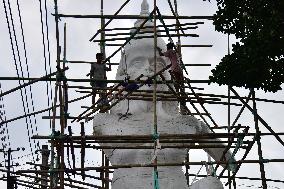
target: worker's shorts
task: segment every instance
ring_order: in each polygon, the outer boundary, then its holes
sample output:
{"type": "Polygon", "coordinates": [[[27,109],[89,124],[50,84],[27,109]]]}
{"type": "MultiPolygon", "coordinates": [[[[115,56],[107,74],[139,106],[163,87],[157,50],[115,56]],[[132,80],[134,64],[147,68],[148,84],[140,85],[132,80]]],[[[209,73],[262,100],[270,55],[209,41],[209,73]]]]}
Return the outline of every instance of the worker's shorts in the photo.
{"type": "Polygon", "coordinates": [[[122,86],[125,87],[125,91],[133,91],[138,89],[140,87],[135,83],[123,83],[122,86]]]}
{"type": "Polygon", "coordinates": [[[107,83],[105,82],[98,81],[94,82],[91,82],[91,86],[97,88],[106,88],[107,87],[107,83]]]}
{"type": "Polygon", "coordinates": [[[182,72],[172,71],[172,75],[176,81],[183,81],[184,77],[183,79],[183,73],[182,72]]]}

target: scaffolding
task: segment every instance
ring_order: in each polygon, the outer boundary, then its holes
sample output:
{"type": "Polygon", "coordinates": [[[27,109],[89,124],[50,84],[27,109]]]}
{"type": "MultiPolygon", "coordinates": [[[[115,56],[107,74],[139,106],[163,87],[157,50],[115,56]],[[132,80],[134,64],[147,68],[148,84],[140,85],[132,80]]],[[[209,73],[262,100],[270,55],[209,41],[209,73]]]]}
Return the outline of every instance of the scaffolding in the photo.
{"type": "MultiPolygon", "coordinates": [[[[153,167],[154,173],[158,178],[157,167],[162,166],[184,166],[188,187],[190,183],[190,178],[205,177],[209,175],[189,174],[190,166],[199,166],[208,165],[213,166],[212,174],[218,173],[216,177],[227,181],[225,185],[230,188],[237,188],[236,179],[253,180],[261,181],[263,189],[268,188],[267,182],[277,182],[284,183],[284,180],[279,180],[267,178],[264,165],[273,162],[284,162],[284,159],[264,159],[261,136],[274,136],[280,144],[284,146],[284,142],[281,137],[284,133],[275,132],[258,113],[256,101],[284,104],[283,101],[256,98],[254,89],[251,89],[247,97],[241,96],[234,87],[228,85],[228,95],[213,94],[200,92],[203,88],[193,87],[192,84],[209,83],[209,80],[192,80],[186,77],[179,87],[183,89],[178,92],[172,87],[174,80],[166,80],[162,74],[170,68],[170,65],[158,71],[156,64],[157,60],[157,51],[153,52],[155,61],[154,74],[146,80],[141,80],[142,76],[128,81],[138,85],[138,89],[130,91],[124,91],[123,97],[116,97],[113,93],[118,91],[124,80],[102,80],[66,78],[66,73],[71,69],[66,65],[79,63],[88,66],[96,62],[69,60],[66,56],[66,29],[68,25],[64,24],[63,43],[63,52],[61,49],[60,18],[83,18],[100,19],[101,27],[89,41],[100,43],[100,52],[105,55],[108,47],[118,47],[115,51],[105,58],[105,63],[116,67],[119,63],[110,63],[111,59],[133,39],[152,38],[155,49],[157,48],[157,37],[166,37],[173,41],[172,37],[177,37],[177,45],[175,49],[181,58],[182,48],[197,48],[212,47],[212,45],[184,45],[181,41],[183,37],[200,37],[196,34],[186,33],[197,29],[199,25],[204,24],[203,20],[211,20],[212,16],[178,16],[178,1],[174,0],[174,5],[168,0],[172,15],[161,15],[156,0],[153,1],[153,9],[149,16],[133,15],[119,15],[120,11],[131,1],[126,0],[118,10],[112,15],[104,15],[104,1],[100,0],[101,13],[96,15],[67,15],[58,12],[57,0],[54,0],[55,11],[53,15],[55,19],[57,50],[56,72],[39,78],[25,78],[1,77],[0,80],[28,80],[28,82],[10,90],[1,93],[0,97],[4,96],[40,81],[50,81],[55,82],[55,94],[52,107],[4,121],[2,124],[8,123],[29,116],[43,113],[52,110],[52,116],[43,116],[42,119],[48,119],[52,121],[51,135],[34,135],[32,139],[45,140],[50,143],[50,155],[47,145],[42,148],[42,164],[30,163],[41,170],[31,170],[7,171],[11,175],[21,177],[16,181],[18,185],[30,188],[58,188],[62,189],[66,187],[83,189],[90,188],[97,188],[106,189],[110,188],[112,170],[122,168],[147,167],[153,167]],[[110,109],[125,99],[127,100],[152,101],[154,109],[153,122],[153,135],[87,135],[85,131],[85,122],[90,121],[97,112],[108,113],[110,109]],[[235,161],[221,159],[217,161],[198,162],[190,160],[188,153],[184,162],[159,163],[156,156],[152,163],[142,164],[111,165],[102,149],[157,149],[158,142],[162,144],[161,149],[171,148],[192,149],[217,148],[224,148],[223,157],[225,157],[226,152],[232,149],[232,159],[240,151],[242,151],[242,158],[235,161]],[[180,114],[199,117],[210,129],[213,133],[205,134],[158,134],[156,101],[175,101],[180,103],[180,114]],[[94,95],[94,89],[107,96],[110,106],[102,108],[98,104],[102,97],[89,106],[82,106],[83,112],[78,115],[69,115],[68,107],[70,103],[76,102],[94,95]],[[214,104],[228,107],[228,126],[219,126],[206,107],[205,104],[214,104]],[[236,175],[243,164],[259,164],[260,177],[241,177],[236,175]],[[138,19],[142,20],[140,27],[118,28],[106,28],[115,19],[138,19]],[[101,155],[101,166],[93,167],[85,167],[86,150],[94,150],[101,155]],[[249,110],[253,116],[254,126],[245,126],[238,124],[238,120],[245,109],[249,110]],[[247,156],[256,142],[258,152],[258,159],[248,161],[247,156]],[[90,87],[87,83],[99,81],[114,85],[104,88],[98,88],[90,87]],[[102,144],[119,143],[123,144],[130,143],[138,143],[153,144],[153,146],[143,146],[139,145],[127,146],[122,145],[116,146],[102,144]],[[68,90],[75,90],[84,96],[70,100],[68,96],[68,90]],[[231,110],[233,106],[242,107],[236,117],[232,122],[231,110]],[[76,156],[75,149],[80,149],[80,167],[75,166],[76,156]],[[141,90],[141,86],[151,83],[155,88],[152,90],[141,90]],[[154,30],[153,35],[137,35],[147,33],[142,30],[148,27],[154,30]],[[159,91],[156,86],[162,83],[168,87],[168,91],[159,91]],[[73,133],[72,127],[78,127],[80,121],[81,133],[73,133]],[[154,27],[144,26],[149,19],[153,19],[154,27]],[[35,184],[21,178],[30,178],[41,181],[35,184]],[[259,128],[260,123],[270,132],[263,133],[259,128]],[[165,24],[166,19],[174,19],[176,24],[165,24]],[[99,177],[88,173],[88,171],[95,171],[101,173],[99,177]],[[97,184],[85,182],[86,177],[95,180],[97,184]],[[179,20],[197,20],[198,22],[183,23],[179,20]],[[230,166],[235,167],[233,172],[225,170],[230,166]],[[212,139],[223,138],[219,144],[212,139]],[[108,43],[112,41],[122,41],[121,44],[108,43]],[[81,85],[69,85],[70,82],[77,82],[81,85]],[[69,174],[76,175],[75,179],[71,179],[69,174]],[[56,119],[60,120],[60,126],[56,125],[56,119]],[[135,30],[129,37],[129,30],[135,30]],[[240,101],[237,103],[231,101],[232,99],[240,101]],[[226,166],[220,169],[221,164],[226,166]],[[161,22],[159,26],[156,21],[161,22]],[[201,143],[199,146],[194,143],[201,143]],[[158,76],[162,80],[157,80],[158,76]],[[115,33],[106,33],[110,31],[115,33]]],[[[188,67],[197,66],[210,66],[210,64],[186,64],[181,61],[185,73],[188,67]]]]}

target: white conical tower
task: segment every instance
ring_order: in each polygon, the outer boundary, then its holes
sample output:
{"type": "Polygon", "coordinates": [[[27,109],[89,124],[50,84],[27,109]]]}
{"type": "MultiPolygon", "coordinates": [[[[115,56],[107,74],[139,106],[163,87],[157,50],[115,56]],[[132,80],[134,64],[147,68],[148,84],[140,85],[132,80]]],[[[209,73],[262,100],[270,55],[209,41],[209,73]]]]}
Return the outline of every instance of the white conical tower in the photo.
{"type": "MultiPolygon", "coordinates": [[[[149,11],[149,5],[147,0],[143,0],[141,4],[141,7],[140,16],[149,16],[150,12],[149,11]]],[[[138,28],[144,20],[145,19],[137,19],[137,20],[134,24],[134,26],[138,28]]],[[[153,26],[153,21],[152,23],[149,19],[144,25],[145,26],[153,26]]],[[[141,31],[151,30],[153,29],[149,29],[150,28],[146,29],[142,29],[141,31]]],[[[131,33],[135,31],[136,30],[131,30],[131,33]]]]}
{"type": "Polygon", "coordinates": [[[140,15],[143,16],[148,16],[149,14],[149,5],[147,0],[143,0],[142,4],[141,5],[141,10],[140,15]]]}

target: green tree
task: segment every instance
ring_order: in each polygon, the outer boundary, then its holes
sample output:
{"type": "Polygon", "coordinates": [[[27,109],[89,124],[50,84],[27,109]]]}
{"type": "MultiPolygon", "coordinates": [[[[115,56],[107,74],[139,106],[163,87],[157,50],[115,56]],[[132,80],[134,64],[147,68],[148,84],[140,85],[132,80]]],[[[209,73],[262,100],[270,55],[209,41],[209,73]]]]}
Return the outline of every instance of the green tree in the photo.
{"type": "Polygon", "coordinates": [[[226,85],[249,88],[263,89],[264,91],[275,92],[281,89],[280,85],[284,82],[284,0],[217,0],[218,10],[214,16],[214,20],[213,22],[217,31],[227,34],[231,34],[235,35],[239,42],[233,45],[232,54],[224,56],[219,64],[212,70],[212,74],[209,78],[211,82],[215,82],[221,85],[226,85]]]}

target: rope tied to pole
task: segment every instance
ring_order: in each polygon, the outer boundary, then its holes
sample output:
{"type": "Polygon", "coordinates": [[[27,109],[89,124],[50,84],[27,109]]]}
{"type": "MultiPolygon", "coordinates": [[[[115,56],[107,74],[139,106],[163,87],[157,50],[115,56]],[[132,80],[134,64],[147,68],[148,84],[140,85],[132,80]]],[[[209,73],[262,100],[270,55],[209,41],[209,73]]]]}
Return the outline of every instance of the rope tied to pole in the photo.
{"type": "Polygon", "coordinates": [[[259,160],[263,163],[269,163],[269,160],[267,159],[261,159],[259,160]]]}
{"type": "MultiPolygon", "coordinates": [[[[155,146],[154,153],[153,157],[152,158],[151,162],[154,162],[157,157],[159,149],[160,150],[161,150],[161,146],[159,140],[160,137],[159,132],[158,134],[155,130],[154,133],[152,135],[152,140],[154,140],[156,144],[155,146]]],[[[155,169],[153,175],[154,173],[154,189],[158,189],[160,188],[159,185],[158,175],[158,171],[159,170],[155,169]]]]}
{"type": "Polygon", "coordinates": [[[158,171],[154,171],[154,189],[160,189],[158,177],[158,171]]]}
{"type": "Polygon", "coordinates": [[[155,132],[154,133],[153,135],[152,133],[152,138],[156,144],[154,150],[154,154],[152,158],[151,162],[155,162],[154,161],[157,157],[158,154],[157,154],[160,149],[161,151],[161,145],[159,141],[159,134],[155,132]]]}
{"type": "Polygon", "coordinates": [[[65,118],[69,118],[70,117],[70,113],[69,113],[65,111],[64,110],[63,114],[65,118]]]}
{"type": "Polygon", "coordinates": [[[107,44],[103,41],[102,40],[99,44],[100,47],[105,47],[106,45],[104,44],[107,44]]]}
{"type": "Polygon", "coordinates": [[[191,186],[196,180],[196,179],[198,176],[201,170],[204,165],[206,166],[206,162],[205,161],[201,161],[201,163],[203,163],[200,168],[199,170],[192,181],[191,186]]]}
{"type": "MultiPolygon", "coordinates": [[[[67,77],[65,76],[65,72],[61,70],[60,71],[56,73],[56,80],[60,82],[63,81],[67,81],[67,77]]],[[[66,61],[65,59],[64,61],[66,61]]]]}
{"type": "Polygon", "coordinates": [[[212,170],[211,175],[211,176],[216,177],[217,177],[216,172],[216,170],[215,170],[213,165],[212,164],[208,166],[212,167],[211,168],[211,172],[212,170]]]}
{"type": "Polygon", "coordinates": [[[59,140],[64,139],[68,136],[67,135],[63,135],[59,132],[61,131],[55,131],[49,135],[49,138],[52,140],[61,139],[59,140]]]}
{"type": "Polygon", "coordinates": [[[234,172],[236,168],[236,166],[234,158],[236,154],[240,148],[242,146],[245,135],[241,135],[238,139],[236,145],[232,154],[229,160],[229,167],[232,172],[234,172]]]}
{"type": "Polygon", "coordinates": [[[153,135],[152,133],[152,140],[156,140],[154,141],[158,140],[160,135],[158,133],[154,133],[153,135]]]}
{"type": "Polygon", "coordinates": [[[57,139],[60,135],[60,131],[54,131],[49,135],[50,139],[57,139]]]}

